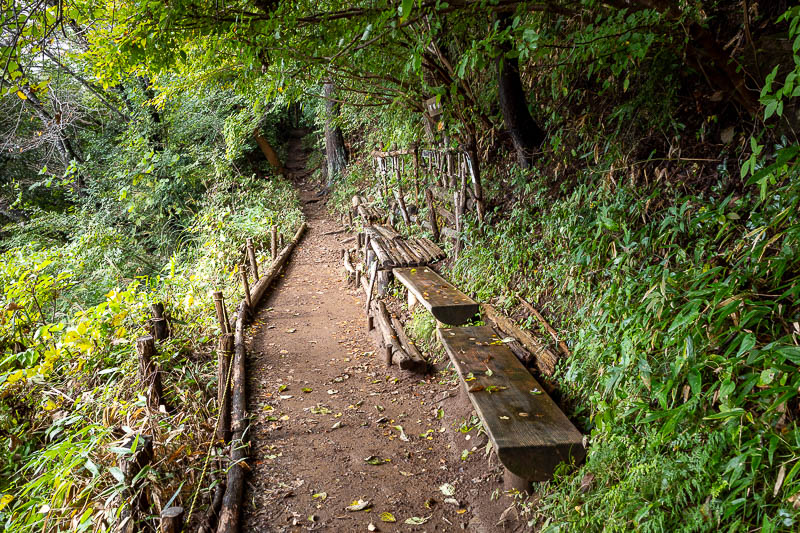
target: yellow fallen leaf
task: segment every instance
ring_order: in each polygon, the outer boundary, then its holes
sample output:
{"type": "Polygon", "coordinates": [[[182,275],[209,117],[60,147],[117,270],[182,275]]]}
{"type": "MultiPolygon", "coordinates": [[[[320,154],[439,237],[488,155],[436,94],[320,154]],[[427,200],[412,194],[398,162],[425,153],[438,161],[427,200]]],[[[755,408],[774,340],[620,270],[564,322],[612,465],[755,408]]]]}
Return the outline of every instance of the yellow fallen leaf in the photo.
{"type": "Polygon", "coordinates": [[[380,517],[381,521],[389,523],[397,522],[395,517],[392,513],[388,512],[384,512],[379,515],[381,516],[380,517]]]}

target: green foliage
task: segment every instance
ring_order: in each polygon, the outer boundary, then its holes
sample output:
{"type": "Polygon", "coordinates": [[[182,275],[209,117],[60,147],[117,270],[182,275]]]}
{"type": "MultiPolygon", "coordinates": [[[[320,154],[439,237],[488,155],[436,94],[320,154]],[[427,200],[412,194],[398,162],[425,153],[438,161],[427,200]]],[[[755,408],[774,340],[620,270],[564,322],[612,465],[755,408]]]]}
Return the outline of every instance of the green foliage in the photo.
{"type": "Polygon", "coordinates": [[[796,372],[800,351],[795,340],[800,292],[800,176],[796,158],[785,161],[765,202],[757,195],[726,194],[724,182],[708,193],[685,195],[658,187],[595,187],[598,176],[587,171],[573,191],[554,203],[541,179],[523,185],[527,205],[516,207],[503,224],[483,227],[484,236],[472,231],[471,242],[452,270],[458,284],[484,299],[516,288],[533,301],[545,302],[547,312],[560,318],[575,355],[559,367],[559,383],[578,407],[577,415],[591,435],[587,465],[576,474],[564,475],[538,509],[533,509],[534,517],[575,528],[626,530],[636,525],[641,530],[711,530],[721,523],[735,530],[760,525],[782,528],[799,518],[791,503],[800,491],[799,432],[792,418],[800,377],[796,372]],[[579,490],[582,474],[594,474],[596,489],[585,495],[579,490]],[[771,498],[780,470],[786,474],[771,498]],[[492,268],[496,274],[489,278],[481,274],[492,268]]]}

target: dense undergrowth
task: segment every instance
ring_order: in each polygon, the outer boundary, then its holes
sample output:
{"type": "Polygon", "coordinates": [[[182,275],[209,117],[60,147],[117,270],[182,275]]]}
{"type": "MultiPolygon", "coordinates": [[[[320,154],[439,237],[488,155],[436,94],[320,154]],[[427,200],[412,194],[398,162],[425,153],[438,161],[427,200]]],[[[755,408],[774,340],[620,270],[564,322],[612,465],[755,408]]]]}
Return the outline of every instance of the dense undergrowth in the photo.
{"type": "MultiPolygon", "coordinates": [[[[197,505],[202,508],[217,467],[216,461],[201,486],[199,476],[213,434],[216,410],[216,342],[219,332],[210,292],[222,290],[232,317],[242,294],[237,266],[243,262],[244,238],[252,236],[261,264],[269,260],[269,227],[275,224],[282,235],[291,236],[303,217],[292,184],[267,169],[250,138],[254,125],[271,118],[269,112],[238,111],[244,100],[230,92],[214,91],[206,98],[187,95],[162,111],[170,140],[160,149],[152,150],[146,122],[136,121],[116,135],[89,142],[95,156],[80,171],[93,178],[85,198],[67,194],[51,204],[47,197],[54,178],[45,170],[38,179],[18,180],[15,208],[26,215],[24,222],[5,226],[0,268],[0,528],[9,531],[100,531],[117,523],[125,485],[117,462],[127,452],[119,446],[124,435],[152,435],[157,461],[142,474],[156,514],[171,502],[189,507],[195,490],[202,493],[197,505]],[[136,338],[149,332],[150,303],[164,303],[172,336],[158,344],[156,361],[164,383],[166,411],[149,410],[137,375],[136,338]]],[[[266,128],[275,128],[279,116],[274,113],[266,128]]]]}

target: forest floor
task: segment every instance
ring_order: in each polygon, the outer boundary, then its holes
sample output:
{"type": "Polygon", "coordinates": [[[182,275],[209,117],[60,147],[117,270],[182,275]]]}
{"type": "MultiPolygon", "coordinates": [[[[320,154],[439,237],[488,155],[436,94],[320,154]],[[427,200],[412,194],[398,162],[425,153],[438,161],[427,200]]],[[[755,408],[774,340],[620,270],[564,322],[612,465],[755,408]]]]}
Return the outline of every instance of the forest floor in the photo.
{"type": "Polygon", "coordinates": [[[299,131],[293,133],[287,169],[295,175],[309,230],[250,328],[248,359],[248,409],[252,417],[250,473],[245,498],[243,531],[472,531],[477,532],[512,531],[525,526],[514,517],[513,496],[503,492],[501,469],[493,455],[485,455],[486,436],[474,430],[464,435],[459,429],[470,417],[471,409],[458,383],[436,367],[427,375],[409,374],[394,367],[386,368],[366,328],[363,295],[347,285],[341,263],[341,251],[350,235],[331,219],[314,185],[303,181],[305,157],[299,131]],[[357,500],[369,501],[369,508],[358,512],[345,509],[357,500]]]}

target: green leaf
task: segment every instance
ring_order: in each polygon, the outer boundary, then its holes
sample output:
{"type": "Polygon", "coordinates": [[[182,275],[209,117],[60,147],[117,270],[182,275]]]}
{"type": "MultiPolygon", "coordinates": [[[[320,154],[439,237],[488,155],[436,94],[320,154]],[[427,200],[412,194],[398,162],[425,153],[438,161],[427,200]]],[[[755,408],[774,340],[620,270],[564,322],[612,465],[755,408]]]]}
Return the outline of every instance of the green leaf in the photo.
{"type": "Polygon", "coordinates": [[[401,22],[407,20],[411,12],[414,0],[403,0],[401,8],[401,22]]]}

